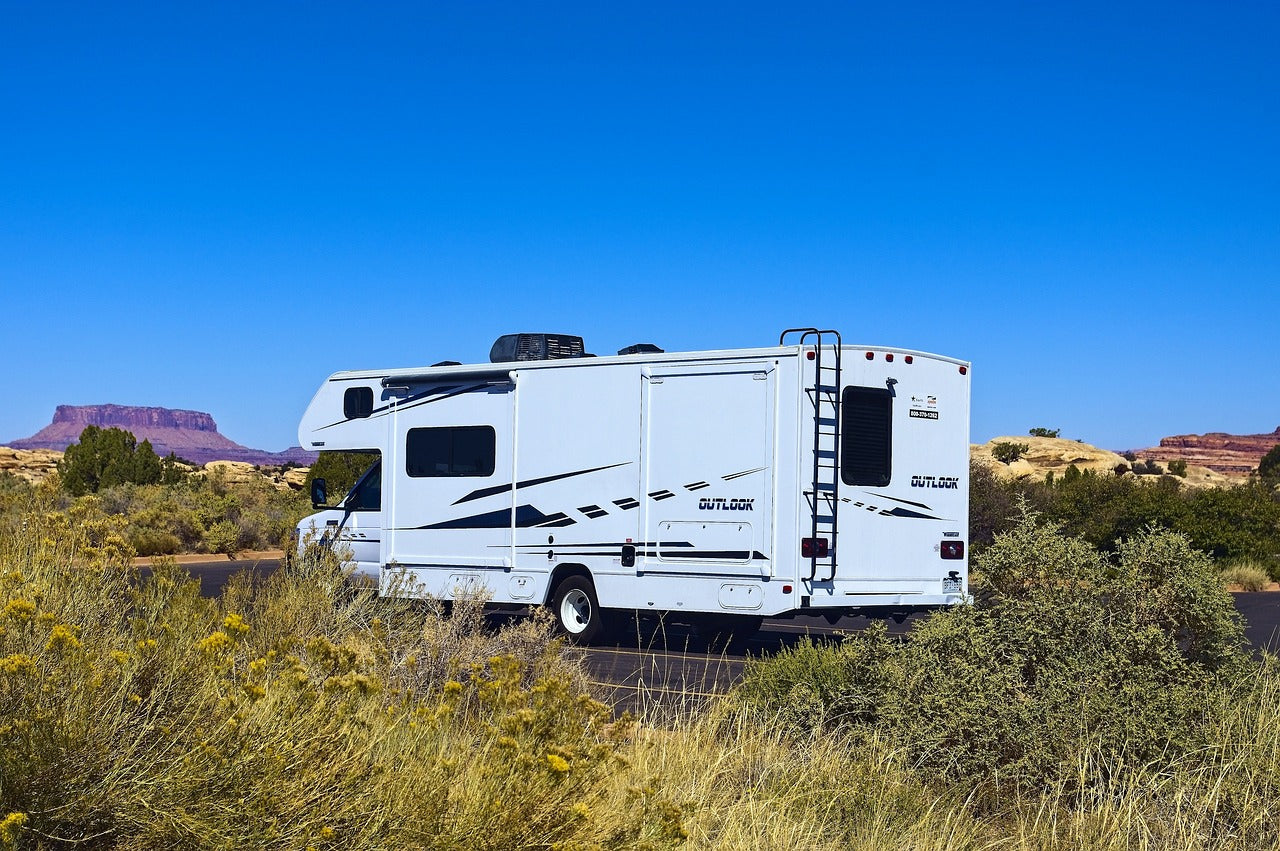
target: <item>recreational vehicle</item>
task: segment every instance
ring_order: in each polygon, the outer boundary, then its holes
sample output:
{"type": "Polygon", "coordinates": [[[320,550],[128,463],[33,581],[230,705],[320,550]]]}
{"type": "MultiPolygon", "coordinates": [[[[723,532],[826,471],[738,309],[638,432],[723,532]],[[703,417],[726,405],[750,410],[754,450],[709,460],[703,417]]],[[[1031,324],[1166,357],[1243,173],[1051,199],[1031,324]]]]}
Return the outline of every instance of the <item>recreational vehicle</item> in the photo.
{"type": "Polygon", "coordinates": [[[356,572],[377,582],[383,593],[451,598],[462,591],[482,593],[492,605],[550,605],[559,627],[574,641],[591,642],[625,614],[655,612],[677,620],[749,635],[765,618],[807,614],[894,614],[964,602],[967,592],[969,363],[894,347],[844,345],[835,330],[791,329],[773,347],[673,353],[642,343],[599,358],[585,352],[581,338],[547,334],[507,335],[494,344],[489,363],[339,372],[322,382],[299,426],[300,445],[316,451],[368,451],[374,463],[348,494],[330,507],[323,479],[312,490],[318,512],[301,522],[298,534],[341,546],[356,572]]]}

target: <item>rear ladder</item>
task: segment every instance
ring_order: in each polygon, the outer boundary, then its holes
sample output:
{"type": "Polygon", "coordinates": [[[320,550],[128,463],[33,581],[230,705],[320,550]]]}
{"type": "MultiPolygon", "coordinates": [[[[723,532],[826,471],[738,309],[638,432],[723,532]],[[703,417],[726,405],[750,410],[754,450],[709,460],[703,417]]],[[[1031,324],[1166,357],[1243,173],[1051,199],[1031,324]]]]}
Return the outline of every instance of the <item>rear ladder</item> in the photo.
{"type": "Polygon", "coordinates": [[[799,345],[803,348],[810,339],[815,347],[810,354],[815,363],[814,384],[804,389],[813,409],[813,449],[812,488],[804,491],[811,513],[810,535],[811,541],[809,581],[815,580],[820,567],[828,573],[822,581],[834,580],[837,572],[837,551],[839,492],[839,459],[841,416],[841,369],[842,339],[838,331],[812,328],[799,328],[783,331],[778,345],[785,345],[786,336],[800,333],[799,345]],[[832,336],[835,341],[832,358],[824,364],[824,346],[832,336]],[[825,538],[828,542],[826,556],[819,556],[818,540],[825,538]]]}

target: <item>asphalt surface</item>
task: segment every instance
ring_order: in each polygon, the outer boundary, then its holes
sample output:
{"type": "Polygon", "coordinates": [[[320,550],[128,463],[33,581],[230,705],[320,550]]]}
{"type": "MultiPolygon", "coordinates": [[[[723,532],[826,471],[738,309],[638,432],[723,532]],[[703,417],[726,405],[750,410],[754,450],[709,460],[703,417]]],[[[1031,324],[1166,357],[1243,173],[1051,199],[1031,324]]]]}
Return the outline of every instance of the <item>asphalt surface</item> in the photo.
{"type": "MultiPolygon", "coordinates": [[[[791,619],[767,619],[759,632],[742,646],[708,646],[695,631],[681,624],[641,624],[610,643],[580,650],[587,673],[601,689],[602,696],[618,708],[653,715],[677,707],[685,711],[726,690],[741,677],[746,658],[767,655],[796,644],[806,636],[823,639],[864,629],[873,621],[864,617],[845,617],[833,625],[821,617],[798,616],[791,619]]],[[[1246,621],[1246,639],[1254,649],[1280,653],[1280,592],[1242,592],[1233,594],[1236,606],[1246,621]]],[[[185,564],[186,569],[201,580],[203,596],[217,596],[228,579],[237,572],[249,570],[266,575],[279,567],[279,560],[224,560],[185,564]]],[[[886,622],[891,634],[906,634],[915,618],[908,618],[904,623],[886,622]]]]}

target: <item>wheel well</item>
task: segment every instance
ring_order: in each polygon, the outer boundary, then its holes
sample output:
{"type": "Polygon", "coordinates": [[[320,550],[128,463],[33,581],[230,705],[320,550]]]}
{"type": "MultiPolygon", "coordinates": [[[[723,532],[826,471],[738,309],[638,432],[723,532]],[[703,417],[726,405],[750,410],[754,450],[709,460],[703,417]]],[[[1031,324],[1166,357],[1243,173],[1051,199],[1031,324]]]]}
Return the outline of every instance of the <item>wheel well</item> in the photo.
{"type": "Polygon", "coordinates": [[[553,570],[547,586],[546,596],[543,601],[544,606],[550,600],[558,585],[565,579],[571,576],[582,576],[594,585],[594,581],[589,570],[583,564],[558,564],[553,570]]]}

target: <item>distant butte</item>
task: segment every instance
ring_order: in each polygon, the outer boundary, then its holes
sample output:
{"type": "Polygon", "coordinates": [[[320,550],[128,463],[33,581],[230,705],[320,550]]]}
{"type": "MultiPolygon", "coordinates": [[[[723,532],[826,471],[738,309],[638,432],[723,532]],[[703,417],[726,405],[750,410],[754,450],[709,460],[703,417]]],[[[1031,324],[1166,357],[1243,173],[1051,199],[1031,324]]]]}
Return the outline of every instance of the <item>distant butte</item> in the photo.
{"type": "Polygon", "coordinates": [[[131,432],[139,441],[148,440],[157,454],[163,457],[171,452],[201,466],[212,461],[239,461],[262,466],[273,466],[291,463],[306,465],[313,463],[317,455],[297,447],[274,453],[242,446],[221,434],[211,415],[203,412],[155,407],[109,405],[57,406],[52,422],[31,437],[10,442],[9,447],[26,450],[49,449],[61,452],[77,441],[88,424],[104,428],[120,428],[131,432]]]}
{"type": "Polygon", "coordinates": [[[1133,451],[1138,457],[1163,462],[1179,459],[1185,460],[1190,464],[1206,467],[1229,476],[1243,477],[1256,470],[1263,456],[1274,447],[1280,444],[1280,426],[1274,432],[1266,434],[1238,435],[1216,432],[1199,435],[1180,435],[1162,438],[1158,447],[1133,451]]]}

